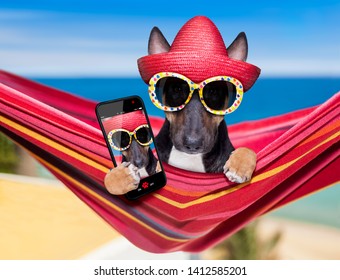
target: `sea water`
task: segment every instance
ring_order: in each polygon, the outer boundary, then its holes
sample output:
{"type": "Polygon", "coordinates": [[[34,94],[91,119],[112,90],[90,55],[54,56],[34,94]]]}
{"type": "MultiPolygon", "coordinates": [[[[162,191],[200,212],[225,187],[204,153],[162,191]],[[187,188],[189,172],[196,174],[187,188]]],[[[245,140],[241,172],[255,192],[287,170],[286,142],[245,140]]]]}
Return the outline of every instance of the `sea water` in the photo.
{"type": "MultiPolygon", "coordinates": [[[[340,78],[260,78],[250,90],[244,94],[242,104],[238,110],[226,117],[227,123],[230,124],[248,120],[254,120],[281,114],[308,107],[318,105],[324,102],[337,92],[340,91],[340,78]]],[[[44,78],[34,80],[96,101],[103,101],[133,95],[138,95],[142,97],[145,103],[149,115],[164,116],[164,112],[156,108],[151,102],[148,96],[148,86],[139,78],[44,78]]]]}
{"type": "MultiPolygon", "coordinates": [[[[245,94],[240,108],[232,114],[226,116],[227,123],[231,124],[249,120],[255,120],[290,112],[296,110],[318,105],[324,102],[340,90],[340,78],[317,78],[260,78],[252,88],[245,94]]],[[[114,99],[131,95],[138,95],[142,97],[145,103],[148,114],[156,116],[164,116],[164,112],[156,108],[149,99],[147,85],[139,78],[36,78],[35,80],[44,84],[87,98],[97,101],[102,101],[114,99]]],[[[340,183],[292,203],[291,204],[273,212],[271,215],[301,220],[304,221],[329,225],[340,228],[340,183]]],[[[334,170],[334,172],[339,172],[339,170],[334,170]]]]}

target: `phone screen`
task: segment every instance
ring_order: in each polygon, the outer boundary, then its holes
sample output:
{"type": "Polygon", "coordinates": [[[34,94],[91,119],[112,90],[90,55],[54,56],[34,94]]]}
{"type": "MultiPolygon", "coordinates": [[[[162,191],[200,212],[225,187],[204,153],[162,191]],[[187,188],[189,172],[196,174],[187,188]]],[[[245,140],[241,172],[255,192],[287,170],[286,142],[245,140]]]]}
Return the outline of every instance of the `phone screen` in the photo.
{"type": "Polygon", "coordinates": [[[162,165],[158,158],[157,150],[155,146],[153,133],[147,115],[143,101],[138,96],[133,96],[117,100],[102,102],[97,105],[96,112],[102,131],[112,159],[115,166],[120,164],[124,164],[130,169],[131,173],[139,183],[137,189],[126,194],[126,198],[134,199],[152,191],[160,188],[164,186],[166,180],[162,165]]]}

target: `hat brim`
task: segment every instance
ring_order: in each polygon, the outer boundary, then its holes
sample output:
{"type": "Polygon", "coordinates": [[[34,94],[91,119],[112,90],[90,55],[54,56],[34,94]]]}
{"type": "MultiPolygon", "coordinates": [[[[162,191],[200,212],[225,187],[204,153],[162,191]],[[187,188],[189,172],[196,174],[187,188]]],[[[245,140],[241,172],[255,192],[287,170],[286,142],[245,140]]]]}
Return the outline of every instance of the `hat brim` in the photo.
{"type": "Polygon", "coordinates": [[[142,125],[147,124],[147,121],[145,116],[141,110],[131,112],[114,116],[106,119],[102,121],[104,129],[108,134],[111,130],[118,129],[125,129],[131,132],[133,132],[138,126],[142,125]]]}
{"type": "Polygon", "coordinates": [[[139,71],[143,80],[148,84],[152,76],[161,72],[174,72],[185,76],[194,82],[198,83],[208,78],[216,76],[231,76],[239,80],[243,85],[244,91],[248,91],[255,82],[260,74],[261,70],[256,66],[246,62],[232,59],[225,55],[218,55],[195,52],[168,52],[166,53],[155,54],[142,57],[137,61],[139,71]]]}

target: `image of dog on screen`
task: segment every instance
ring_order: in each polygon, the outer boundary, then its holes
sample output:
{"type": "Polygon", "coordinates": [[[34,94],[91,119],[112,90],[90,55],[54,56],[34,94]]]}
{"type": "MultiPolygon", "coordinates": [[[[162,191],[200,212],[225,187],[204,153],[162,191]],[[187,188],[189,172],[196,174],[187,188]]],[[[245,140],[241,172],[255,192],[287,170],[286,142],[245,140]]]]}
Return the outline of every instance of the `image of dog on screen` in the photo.
{"type": "MultiPolygon", "coordinates": [[[[145,116],[141,110],[130,112],[103,119],[102,123],[107,136],[107,138],[118,166],[118,167],[112,170],[118,171],[118,175],[107,178],[106,184],[124,184],[128,190],[136,189],[141,179],[154,174],[160,170],[159,163],[153,152],[154,147],[149,127],[145,116]],[[111,177],[115,181],[113,182],[109,181],[111,177]]],[[[125,189],[121,189],[121,195],[127,192],[125,189]]]]}

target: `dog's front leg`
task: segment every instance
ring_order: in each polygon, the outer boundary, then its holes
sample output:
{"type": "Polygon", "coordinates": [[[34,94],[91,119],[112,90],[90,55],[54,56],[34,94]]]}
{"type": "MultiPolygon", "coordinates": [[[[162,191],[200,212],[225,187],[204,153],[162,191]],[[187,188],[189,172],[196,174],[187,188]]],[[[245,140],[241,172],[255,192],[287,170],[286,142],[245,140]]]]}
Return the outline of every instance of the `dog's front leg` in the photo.
{"type": "Polygon", "coordinates": [[[246,148],[242,147],[237,149],[233,151],[224,166],[224,172],[226,176],[230,181],[240,183],[246,182],[250,180],[255,169],[256,165],[256,154],[253,150],[246,148]]]}
{"type": "Polygon", "coordinates": [[[128,162],[123,162],[122,164],[108,172],[105,177],[104,182],[106,188],[111,194],[118,195],[126,194],[128,192],[137,189],[140,179],[139,175],[137,173],[137,168],[128,162]]]}

